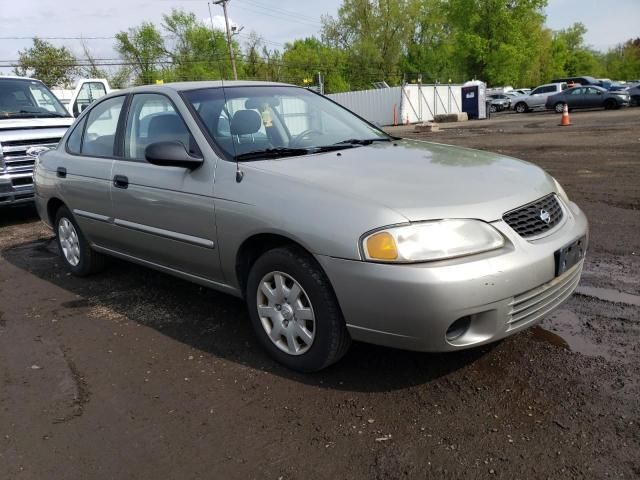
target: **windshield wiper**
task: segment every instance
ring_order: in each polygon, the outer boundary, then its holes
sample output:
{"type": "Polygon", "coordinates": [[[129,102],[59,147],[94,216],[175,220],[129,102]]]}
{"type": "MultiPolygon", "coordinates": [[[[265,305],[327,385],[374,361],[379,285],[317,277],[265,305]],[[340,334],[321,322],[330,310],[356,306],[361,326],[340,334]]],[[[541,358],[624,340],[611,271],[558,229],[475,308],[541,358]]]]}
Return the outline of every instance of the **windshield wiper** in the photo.
{"type": "Polygon", "coordinates": [[[54,117],[66,118],[72,116],[68,114],[63,114],[56,112],[43,112],[41,113],[36,113],[35,115],[41,116],[54,117]]]}
{"type": "Polygon", "coordinates": [[[311,153],[311,149],[299,148],[278,147],[276,148],[270,148],[262,150],[251,151],[246,153],[240,154],[235,156],[234,159],[238,161],[247,160],[277,158],[291,156],[299,156],[311,153]]]}
{"type": "Polygon", "coordinates": [[[338,142],[332,145],[345,145],[343,144],[352,145],[369,145],[375,142],[389,142],[393,139],[384,137],[385,138],[356,139],[356,138],[348,139],[338,142]]]}

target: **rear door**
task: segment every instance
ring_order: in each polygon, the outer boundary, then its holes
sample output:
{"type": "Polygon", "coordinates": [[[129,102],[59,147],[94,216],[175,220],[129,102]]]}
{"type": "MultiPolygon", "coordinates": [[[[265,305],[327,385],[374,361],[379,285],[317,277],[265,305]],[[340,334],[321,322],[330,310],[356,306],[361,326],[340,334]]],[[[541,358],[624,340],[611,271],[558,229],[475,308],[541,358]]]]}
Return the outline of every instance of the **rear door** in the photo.
{"type": "Polygon", "coordinates": [[[88,237],[90,241],[104,247],[111,247],[113,228],[112,222],[113,214],[110,194],[111,186],[111,172],[116,150],[116,136],[126,96],[117,96],[105,100],[95,106],[74,128],[65,145],[66,153],[63,160],[57,165],[56,170],[63,199],[74,215],[82,230],[88,237]]]}
{"type": "Polygon", "coordinates": [[[152,165],[145,160],[145,148],[152,143],[167,141],[179,141],[192,153],[200,155],[200,150],[177,108],[169,97],[156,93],[139,93],[132,96],[123,133],[123,156],[114,162],[111,192],[117,233],[115,240],[119,252],[165,267],[194,275],[205,279],[222,281],[216,241],[216,233],[213,188],[215,161],[209,158],[197,169],[191,170],[184,168],[152,165]]]}

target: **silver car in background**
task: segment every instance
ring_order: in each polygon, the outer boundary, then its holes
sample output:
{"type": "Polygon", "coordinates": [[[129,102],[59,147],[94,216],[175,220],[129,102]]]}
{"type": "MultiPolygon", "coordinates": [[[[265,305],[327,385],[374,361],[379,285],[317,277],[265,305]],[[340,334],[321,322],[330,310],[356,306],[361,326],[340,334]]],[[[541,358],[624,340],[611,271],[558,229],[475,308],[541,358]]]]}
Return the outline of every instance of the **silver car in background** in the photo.
{"type": "Polygon", "coordinates": [[[352,340],[420,351],[453,351],[496,341],[535,324],[569,297],[579,283],[587,241],[587,219],[554,179],[535,165],[501,155],[419,141],[394,139],[337,104],[306,89],[280,84],[249,82],[199,82],[130,88],[102,98],[81,114],[57,148],[40,156],[35,169],[36,203],[43,221],[54,229],[66,265],[76,275],[87,275],[103,267],[106,255],[122,258],[246,299],[252,323],[262,346],[278,361],[298,371],[317,371],[340,359],[352,340]]]}
{"type": "Polygon", "coordinates": [[[521,113],[525,113],[534,110],[544,110],[546,107],[546,103],[547,97],[564,91],[567,87],[567,83],[552,83],[538,86],[528,94],[511,99],[511,104],[516,112],[521,113]]]}

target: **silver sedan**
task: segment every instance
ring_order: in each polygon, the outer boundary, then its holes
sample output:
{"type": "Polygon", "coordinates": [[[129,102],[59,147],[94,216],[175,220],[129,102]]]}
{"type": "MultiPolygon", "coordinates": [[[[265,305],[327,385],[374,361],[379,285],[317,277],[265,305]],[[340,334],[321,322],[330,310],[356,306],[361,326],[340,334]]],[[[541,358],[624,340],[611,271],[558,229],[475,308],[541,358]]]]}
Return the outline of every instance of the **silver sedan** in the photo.
{"type": "Polygon", "coordinates": [[[322,369],[342,358],[352,340],[422,351],[453,351],[493,342],[532,326],[568,298],[579,282],[587,243],[587,219],[552,177],[533,164],[500,155],[426,142],[393,138],[335,103],[308,90],[282,84],[247,82],[203,82],[132,88],[103,97],[80,115],[56,149],[40,155],[35,168],[36,202],[43,221],[55,231],[65,263],[73,273],[83,276],[101,269],[109,255],[132,261],[245,299],[256,334],[267,352],[288,367],[306,372],[322,369]]]}

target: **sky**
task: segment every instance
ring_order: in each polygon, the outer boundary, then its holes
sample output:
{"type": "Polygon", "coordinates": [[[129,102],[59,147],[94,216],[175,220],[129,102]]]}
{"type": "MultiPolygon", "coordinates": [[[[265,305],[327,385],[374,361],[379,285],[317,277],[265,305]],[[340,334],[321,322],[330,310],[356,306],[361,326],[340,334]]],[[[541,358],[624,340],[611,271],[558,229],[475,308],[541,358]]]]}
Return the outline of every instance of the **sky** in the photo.
{"type": "MultiPolygon", "coordinates": [[[[43,38],[65,37],[59,40],[48,40],[57,45],[66,45],[79,57],[82,52],[81,42],[75,37],[84,37],[94,58],[115,59],[112,37],[115,33],[145,21],[160,23],[162,14],[178,6],[193,12],[200,18],[210,20],[207,0],[111,0],[99,2],[87,0],[0,0],[0,64],[18,58],[18,51],[31,45],[30,38],[36,35],[43,38]]],[[[321,26],[320,19],[323,14],[335,15],[342,0],[230,0],[228,8],[232,23],[244,27],[238,38],[243,44],[248,33],[255,31],[265,38],[270,49],[281,49],[285,42],[317,34],[321,26]]],[[[547,25],[555,30],[567,27],[578,21],[584,23],[588,30],[585,41],[595,49],[604,50],[630,38],[640,36],[640,0],[615,0],[615,9],[608,8],[606,0],[549,0],[547,10],[547,25]]],[[[222,7],[211,5],[214,26],[223,27],[222,7]]]]}

